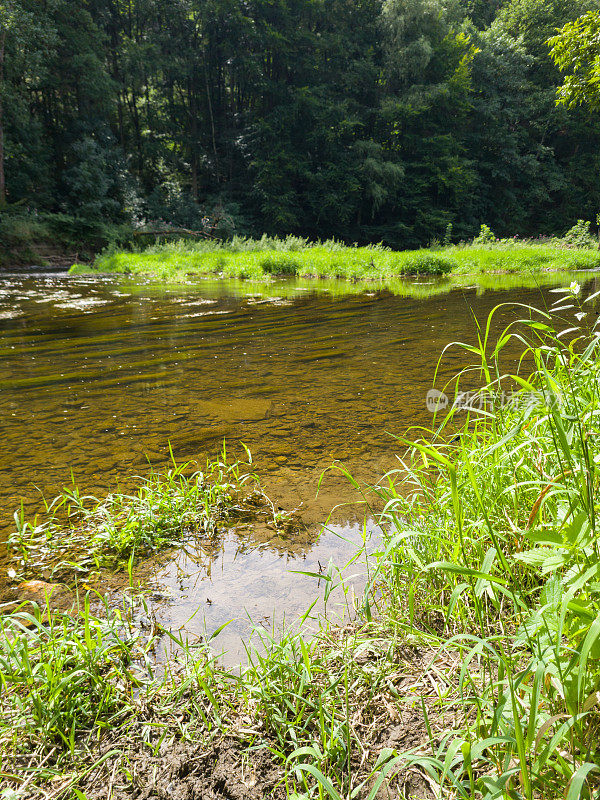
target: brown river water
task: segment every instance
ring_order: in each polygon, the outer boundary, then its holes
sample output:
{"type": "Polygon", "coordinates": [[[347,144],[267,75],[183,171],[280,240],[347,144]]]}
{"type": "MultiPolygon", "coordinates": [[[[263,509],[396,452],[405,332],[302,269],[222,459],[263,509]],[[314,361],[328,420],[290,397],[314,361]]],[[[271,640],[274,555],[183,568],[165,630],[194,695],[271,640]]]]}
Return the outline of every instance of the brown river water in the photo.
{"type": "MultiPolygon", "coordinates": [[[[340,473],[328,473],[317,496],[318,477],[337,458],[361,481],[373,482],[395,465],[400,446],[393,437],[405,435],[411,426],[432,424],[425,402],[442,348],[453,340],[475,341],[473,314],[481,321],[498,303],[524,303],[542,307],[556,299],[547,289],[570,282],[563,276],[546,276],[544,289],[531,279],[529,287],[510,286],[516,279],[490,279],[487,289],[445,282],[408,281],[388,291],[330,282],[275,282],[268,286],[236,282],[157,285],[143,279],[39,273],[0,274],[0,594],[8,585],[5,540],[20,502],[31,516],[41,507],[41,493],[50,498],[73,476],[83,492],[99,495],[129,480],[169,461],[169,441],[177,460],[216,458],[224,441],[235,456],[243,455],[240,441],[249,448],[267,491],[284,509],[301,505],[306,531],[289,538],[268,530],[225,531],[214,547],[178,553],[145,571],[159,623],[193,637],[233,620],[217,639],[230,661],[239,658],[253,622],[268,628],[298,617],[323,590],[323,582],[297,571],[319,572],[331,560],[343,569],[366,532],[377,546],[377,528],[364,508],[351,504],[338,509],[323,529],[335,504],[355,502],[357,495],[340,473]]],[[[449,378],[467,363],[464,352],[451,348],[441,364],[441,378],[449,378]]],[[[358,592],[364,583],[365,565],[363,560],[345,571],[346,584],[358,592]]],[[[515,317],[518,312],[507,308],[498,317],[499,327],[515,317]]],[[[344,594],[338,592],[336,603],[343,614],[344,594]]]]}

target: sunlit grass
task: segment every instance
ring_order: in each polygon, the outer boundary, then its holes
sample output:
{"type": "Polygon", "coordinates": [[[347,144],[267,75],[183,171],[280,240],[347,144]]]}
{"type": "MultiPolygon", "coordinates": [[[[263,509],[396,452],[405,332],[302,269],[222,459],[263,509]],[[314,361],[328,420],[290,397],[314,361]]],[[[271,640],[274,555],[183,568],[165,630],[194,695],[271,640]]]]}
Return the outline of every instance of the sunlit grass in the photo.
{"type": "Polygon", "coordinates": [[[278,524],[287,518],[284,512],[276,513],[273,505],[262,491],[257,477],[251,470],[251,457],[248,451],[248,462],[229,461],[224,447],[220,458],[207,462],[203,470],[191,462],[177,464],[171,450],[172,467],[163,471],[152,471],[149,476],[135,479],[137,487],[128,493],[114,492],[102,499],[82,494],[76,485],[66,488],[53,500],[45,504],[45,511],[29,521],[22,509],[14,514],[15,528],[9,538],[9,547],[13,557],[13,572],[18,578],[42,577],[56,580],[86,574],[98,568],[121,569],[139,559],[181,544],[190,537],[214,537],[222,526],[232,524],[242,516],[266,508],[270,520],[278,524]]]}
{"type": "Polygon", "coordinates": [[[388,545],[379,566],[387,600],[384,611],[388,624],[458,657],[461,669],[446,679],[458,687],[466,722],[436,742],[431,753],[397,754],[397,764],[417,766],[432,777],[446,798],[585,798],[598,783],[600,756],[598,750],[600,667],[600,557],[597,528],[600,449],[600,337],[595,326],[585,329],[590,305],[580,303],[577,285],[561,294],[555,309],[576,311],[582,327],[558,332],[549,315],[531,312],[517,327],[491,342],[489,321],[471,352],[478,358],[473,368],[489,398],[509,380],[522,388],[513,403],[471,411],[462,424],[453,409],[436,432],[412,444],[401,474],[387,476],[378,491],[386,507],[388,545]],[[503,376],[499,366],[500,352],[511,336],[516,336],[536,366],[532,376],[503,376]]]}
{"type": "MultiPolygon", "coordinates": [[[[183,241],[152,246],[140,252],[117,251],[99,255],[92,269],[103,272],[149,275],[165,280],[183,279],[188,276],[265,281],[277,276],[292,276],[315,279],[335,279],[357,282],[363,281],[386,283],[401,276],[420,275],[472,275],[502,273],[538,275],[548,271],[590,270],[600,267],[600,253],[592,249],[577,249],[541,244],[512,243],[508,245],[480,246],[466,245],[442,247],[409,251],[394,251],[379,245],[363,247],[342,245],[338,242],[311,243],[294,237],[280,240],[265,237],[259,240],[235,239],[231,242],[220,243],[183,241]]],[[[87,268],[75,267],[76,272],[87,268]]]]}

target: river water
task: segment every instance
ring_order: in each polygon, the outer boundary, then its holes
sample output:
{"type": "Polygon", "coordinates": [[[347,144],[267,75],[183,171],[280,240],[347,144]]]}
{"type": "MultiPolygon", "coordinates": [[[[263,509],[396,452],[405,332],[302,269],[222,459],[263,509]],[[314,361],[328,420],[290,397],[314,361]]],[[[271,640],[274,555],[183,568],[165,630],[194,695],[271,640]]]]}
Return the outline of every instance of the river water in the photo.
{"type": "MultiPolygon", "coordinates": [[[[350,559],[363,535],[365,513],[368,533],[375,527],[362,506],[338,508],[325,532],[319,535],[333,506],[358,499],[347,480],[338,473],[328,473],[316,498],[319,475],[337,458],[361,481],[374,482],[393,465],[400,448],[394,437],[405,435],[411,426],[432,424],[425,399],[443,348],[452,340],[475,341],[474,315],[481,320],[499,303],[523,303],[543,307],[557,297],[548,293],[549,286],[565,283],[565,276],[547,276],[546,287],[504,288],[499,279],[486,290],[444,282],[410,281],[394,286],[394,292],[334,283],[274,282],[271,286],[203,281],[198,284],[156,285],[149,281],[99,276],[0,273],[0,541],[10,531],[13,512],[22,502],[31,516],[39,509],[41,493],[50,498],[73,476],[83,491],[103,495],[107,490],[168,461],[170,443],[177,460],[215,458],[226,440],[229,452],[243,456],[242,441],[250,450],[267,491],[284,509],[301,505],[307,532],[288,540],[274,532],[225,532],[212,549],[179,554],[155,567],[148,579],[161,599],[157,613],[161,624],[195,634],[234,620],[220,636],[224,648],[238,656],[251,619],[268,627],[276,620],[298,616],[323,585],[297,572],[319,572],[331,558],[341,567],[350,559]]],[[[455,374],[466,362],[464,351],[452,348],[441,361],[441,380],[455,374]]],[[[497,315],[501,326],[519,312],[507,308],[497,315]]]]}

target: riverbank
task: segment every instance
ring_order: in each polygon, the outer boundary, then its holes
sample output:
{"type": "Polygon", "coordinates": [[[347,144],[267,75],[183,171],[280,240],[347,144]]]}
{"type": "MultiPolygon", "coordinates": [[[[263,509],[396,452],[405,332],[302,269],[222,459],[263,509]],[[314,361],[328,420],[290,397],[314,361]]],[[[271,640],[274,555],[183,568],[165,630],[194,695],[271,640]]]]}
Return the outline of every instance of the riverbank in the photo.
{"type": "Polygon", "coordinates": [[[98,252],[110,246],[123,245],[133,237],[131,225],[108,223],[101,220],[84,219],[65,214],[44,212],[28,212],[17,207],[10,210],[0,208],[0,271],[33,266],[60,269],[66,269],[76,263],[91,263],[98,252]]]}
{"type": "MultiPolygon", "coordinates": [[[[316,637],[305,640],[295,631],[276,638],[263,631],[264,649],[250,653],[250,664],[240,675],[226,671],[213,658],[210,640],[192,644],[176,637],[174,653],[159,677],[152,650],[161,631],[141,627],[132,608],[143,608],[143,596],[129,599],[121,610],[93,608],[83,586],[79,615],[25,608],[4,618],[0,641],[0,668],[6,689],[0,732],[3,780],[18,797],[104,797],[331,798],[402,796],[415,798],[578,798],[597,788],[600,667],[600,553],[597,536],[600,390],[600,351],[594,326],[596,299],[583,299],[577,285],[556,294],[555,315],[575,313],[576,323],[556,326],[546,312],[523,312],[524,321],[514,330],[536,371],[503,384],[498,360],[511,328],[491,342],[485,328],[472,352],[484,389],[469,418],[452,410],[423,441],[397,443],[410,451],[402,467],[365,492],[373,507],[386,508],[378,517],[385,545],[371,558],[367,591],[356,601],[354,623],[338,630],[324,623],[316,637]]],[[[326,593],[338,579],[332,570],[322,577],[326,593]]]]}
{"type": "MultiPolygon", "coordinates": [[[[236,239],[223,243],[181,241],[176,243],[155,245],[140,252],[120,251],[108,252],[97,257],[92,267],[93,271],[150,275],[161,280],[176,280],[191,276],[233,278],[259,281],[278,276],[294,276],[308,278],[332,278],[353,281],[386,282],[405,275],[432,275],[436,276],[485,275],[496,273],[536,275],[552,271],[592,270],[600,268],[600,252],[590,247],[568,247],[557,240],[550,243],[522,243],[512,240],[482,244],[478,243],[407,251],[393,251],[381,246],[348,247],[336,242],[314,244],[292,237],[280,240],[264,238],[260,240],[236,239]]],[[[75,272],[87,271],[88,267],[74,267],[75,272]]]]}

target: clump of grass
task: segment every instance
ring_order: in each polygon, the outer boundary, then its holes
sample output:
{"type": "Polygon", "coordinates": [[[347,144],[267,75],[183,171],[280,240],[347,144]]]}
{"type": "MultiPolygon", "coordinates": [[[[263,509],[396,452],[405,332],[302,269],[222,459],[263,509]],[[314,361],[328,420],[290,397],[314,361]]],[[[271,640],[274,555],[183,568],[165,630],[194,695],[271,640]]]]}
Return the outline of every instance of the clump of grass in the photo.
{"type": "MultiPolygon", "coordinates": [[[[490,319],[470,351],[478,356],[477,368],[487,397],[497,396],[507,379],[522,389],[511,404],[471,410],[462,423],[455,408],[427,439],[412,443],[401,473],[390,474],[378,491],[386,507],[382,521],[389,535],[378,573],[388,602],[384,610],[389,626],[421,637],[428,645],[458,656],[461,665],[456,675],[441,676],[459,689],[464,723],[436,741],[431,752],[397,754],[397,762],[424,770],[438,786],[443,796],[467,799],[588,797],[599,787],[600,753],[597,745],[600,726],[600,551],[597,532],[600,449],[600,333],[597,326],[557,331],[546,313],[520,320],[528,335],[507,329],[497,342],[489,341],[490,319]],[[516,336],[535,371],[528,377],[502,374],[499,355],[511,336],[516,336]]],[[[573,310],[584,327],[589,306],[580,302],[578,285],[564,291],[553,311],[573,310]]]]}
{"type": "Polygon", "coordinates": [[[128,610],[111,610],[105,602],[86,594],[80,607],[67,614],[31,603],[0,619],[0,680],[2,713],[0,717],[0,772],[3,798],[12,800],[29,797],[78,798],[111,796],[115,779],[131,785],[134,781],[130,759],[150,760],[168,739],[192,737],[210,739],[221,719],[217,699],[221,672],[215,665],[206,643],[183,649],[157,674],[153,668],[156,636],[145,637],[129,620],[128,610]],[[100,605],[101,617],[91,612],[91,600],[100,605]]]}
{"type": "Polygon", "coordinates": [[[38,749],[40,757],[52,750],[74,752],[76,740],[85,732],[117,725],[131,703],[132,689],[138,681],[133,660],[146,652],[138,636],[127,630],[119,616],[112,614],[101,620],[90,613],[89,600],[87,596],[81,615],[74,617],[35,604],[0,619],[0,677],[3,695],[1,728],[4,752],[29,753],[38,749]]]}
{"type": "Polygon", "coordinates": [[[251,510],[255,511],[257,505],[273,510],[273,506],[259,488],[257,476],[248,471],[251,459],[246,464],[236,461],[228,463],[225,448],[220,458],[207,464],[203,470],[194,469],[192,462],[177,464],[171,451],[172,467],[163,472],[152,472],[148,478],[138,478],[139,487],[131,493],[112,493],[102,500],[81,494],[76,486],[65,490],[45,506],[45,513],[31,522],[25,519],[23,510],[15,513],[15,530],[8,541],[19,578],[42,574],[46,578],[55,578],[74,573],[84,574],[97,567],[120,569],[130,561],[179,544],[190,536],[214,536],[218,526],[249,512],[241,493],[244,487],[253,486],[251,510]]]}
{"type": "Polygon", "coordinates": [[[506,273],[524,273],[537,274],[547,271],[556,271],[597,269],[600,265],[600,253],[596,250],[587,249],[565,248],[550,244],[517,243],[512,242],[490,246],[456,246],[448,249],[448,253],[457,263],[457,267],[453,270],[454,274],[479,274],[499,272],[506,273]]]}
{"type": "Polygon", "coordinates": [[[420,251],[411,256],[407,263],[405,271],[410,274],[427,275],[442,275],[451,273],[458,265],[455,259],[433,251],[420,251]]]}

